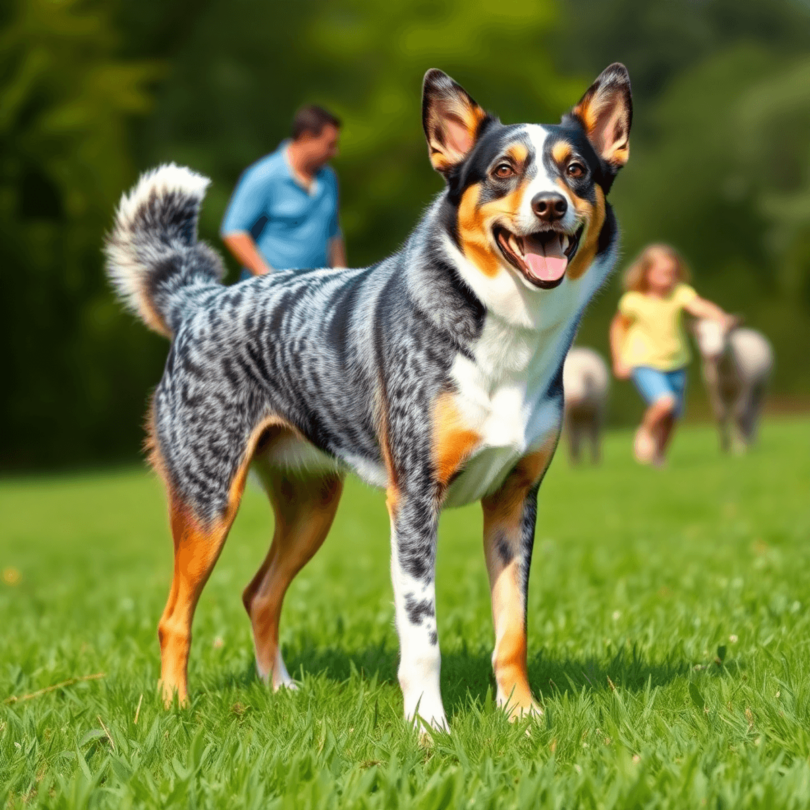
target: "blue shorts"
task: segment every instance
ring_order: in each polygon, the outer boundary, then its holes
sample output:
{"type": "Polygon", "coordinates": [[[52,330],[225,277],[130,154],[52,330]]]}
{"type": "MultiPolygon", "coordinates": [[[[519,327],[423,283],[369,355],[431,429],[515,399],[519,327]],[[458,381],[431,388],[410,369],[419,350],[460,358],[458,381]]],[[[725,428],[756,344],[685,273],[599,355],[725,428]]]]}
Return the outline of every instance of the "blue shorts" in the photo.
{"type": "Polygon", "coordinates": [[[631,377],[637,389],[647,404],[651,405],[663,396],[672,396],[676,403],[675,415],[680,416],[683,411],[686,382],[686,368],[677,369],[672,371],[663,371],[649,367],[640,367],[632,368],[631,377]]]}

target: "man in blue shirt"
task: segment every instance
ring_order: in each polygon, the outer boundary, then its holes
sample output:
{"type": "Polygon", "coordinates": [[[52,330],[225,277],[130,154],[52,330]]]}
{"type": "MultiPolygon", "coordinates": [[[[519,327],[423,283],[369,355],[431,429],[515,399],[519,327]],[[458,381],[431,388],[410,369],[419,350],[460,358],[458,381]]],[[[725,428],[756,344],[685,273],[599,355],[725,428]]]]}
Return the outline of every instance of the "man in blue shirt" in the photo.
{"type": "Polygon", "coordinates": [[[275,270],[346,266],[345,248],[338,221],[338,190],[336,174],[326,163],[338,153],[339,120],[323,108],[312,105],[301,109],[296,115],[293,124],[293,138],[282,143],[276,151],[254,163],[242,174],[228,206],[221,228],[221,235],[225,244],[243,266],[242,278],[269,273],[275,270]]]}

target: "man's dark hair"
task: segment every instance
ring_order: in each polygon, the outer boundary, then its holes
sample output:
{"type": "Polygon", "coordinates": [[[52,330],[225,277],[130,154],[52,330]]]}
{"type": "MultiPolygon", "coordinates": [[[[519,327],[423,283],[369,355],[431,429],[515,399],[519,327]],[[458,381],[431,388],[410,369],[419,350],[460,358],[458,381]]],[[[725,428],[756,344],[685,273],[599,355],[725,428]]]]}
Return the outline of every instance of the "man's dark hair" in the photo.
{"type": "Polygon", "coordinates": [[[305,133],[310,133],[316,136],[320,135],[325,125],[330,124],[340,129],[341,124],[340,120],[334,115],[325,109],[317,105],[307,105],[297,111],[293,120],[292,136],[295,141],[305,133]]]}

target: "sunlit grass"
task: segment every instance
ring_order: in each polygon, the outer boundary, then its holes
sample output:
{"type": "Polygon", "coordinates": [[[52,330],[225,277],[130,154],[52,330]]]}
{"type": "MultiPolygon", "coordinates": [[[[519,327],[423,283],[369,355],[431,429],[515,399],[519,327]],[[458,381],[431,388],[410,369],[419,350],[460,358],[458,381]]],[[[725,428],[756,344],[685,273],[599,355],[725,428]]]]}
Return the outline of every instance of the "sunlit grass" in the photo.
{"type": "Polygon", "coordinates": [[[493,705],[490,666],[492,631],[478,507],[447,513],[442,520],[438,567],[438,622],[443,655],[442,685],[453,734],[435,736],[433,746],[421,747],[402,721],[388,566],[388,522],[381,494],[350,481],[331,538],[289,591],[281,635],[288,667],[303,686],[298,693],[270,694],[254,676],[249,625],[239,596],[267,550],[272,516],[259,490],[249,489],[232,535],[198,608],[190,669],[191,707],[165,712],[154,694],[159,665],[156,626],[168,589],[172,554],[160,484],[142,469],[0,482],[0,697],[24,697],[67,680],[60,688],[0,706],[0,804],[16,807],[152,806],[289,807],[617,807],[807,807],[810,803],[810,622],[808,618],[810,541],[810,421],[766,423],[760,446],[746,458],[721,458],[710,427],[687,428],[678,436],[668,470],[636,468],[629,456],[630,433],[610,434],[602,467],[572,470],[561,451],[541,491],[529,613],[531,681],[547,713],[540,723],[510,725],[493,705]]]}

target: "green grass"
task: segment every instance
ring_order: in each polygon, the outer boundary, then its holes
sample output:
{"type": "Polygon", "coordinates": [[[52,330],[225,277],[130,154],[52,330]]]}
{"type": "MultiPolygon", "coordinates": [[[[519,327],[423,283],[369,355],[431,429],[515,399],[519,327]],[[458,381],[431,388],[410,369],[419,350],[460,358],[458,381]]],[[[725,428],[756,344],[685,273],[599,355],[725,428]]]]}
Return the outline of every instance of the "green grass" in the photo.
{"type": "Polygon", "coordinates": [[[572,470],[560,452],[541,491],[529,612],[531,682],[547,713],[541,721],[510,725],[494,705],[490,664],[492,631],[478,507],[449,512],[442,519],[438,565],[438,622],[443,655],[442,685],[452,730],[422,747],[401,718],[388,564],[388,525],[382,495],[350,481],[331,538],[294,584],[285,605],[281,635],[289,670],[303,683],[300,692],[271,695],[254,675],[249,625],[239,595],[267,550],[272,517],[261,493],[252,487],[197,612],[190,670],[191,706],[164,712],[154,691],[159,667],[156,624],[168,591],[171,561],[162,490],[143,469],[0,482],[0,620],[0,696],[23,696],[66,680],[102,672],[106,675],[0,706],[0,807],[48,807],[553,807],[808,807],[810,803],[810,635],[808,580],[810,543],[810,421],[767,422],[760,446],[746,458],[720,458],[711,427],[687,427],[677,438],[668,470],[638,469],[629,458],[629,432],[608,435],[602,468],[572,470]]]}

